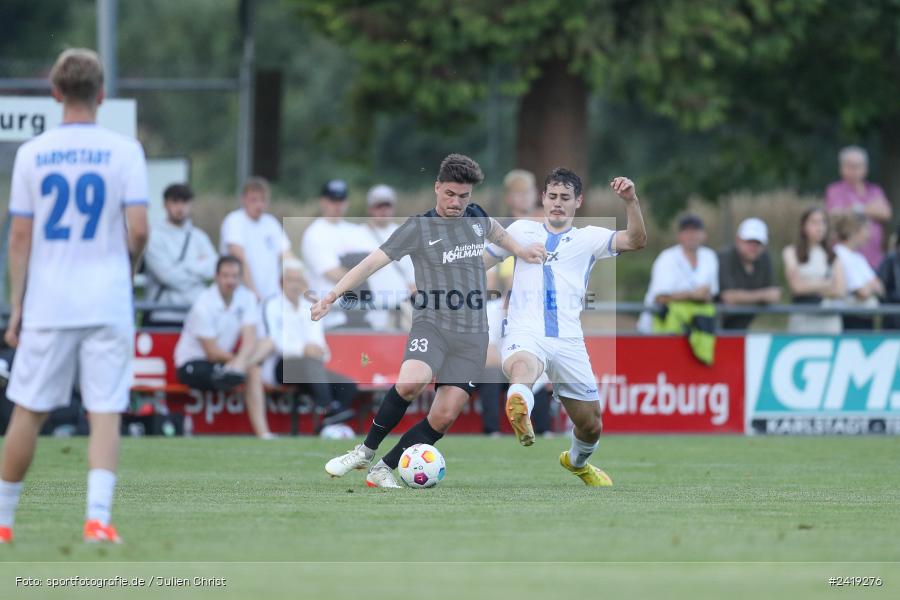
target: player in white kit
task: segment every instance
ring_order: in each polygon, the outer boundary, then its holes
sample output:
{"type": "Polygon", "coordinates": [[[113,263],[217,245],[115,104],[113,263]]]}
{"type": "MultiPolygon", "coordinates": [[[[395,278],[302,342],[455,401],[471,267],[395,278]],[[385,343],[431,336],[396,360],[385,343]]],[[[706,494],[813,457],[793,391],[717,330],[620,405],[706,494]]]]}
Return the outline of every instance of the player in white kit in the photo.
{"type": "Polygon", "coordinates": [[[127,408],[131,383],[134,331],[132,271],[147,241],[147,173],[143,150],[137,141],[96,126],[96,111],[103,98],[103,69],[94,51],[70,48],[60,55],[50,74],[54,97],[63,104],[63,124],[20,146],[15,160],[10,201],[11,228],[10,249],[11,314],[4,340],[17,349],[7,395],[16,405],[5,437],[0,475],[0,544],[12,541],[13,521],[24,477],[33,457],[39,432],[50,411],[69,404],[77,372],[81,396],[89,417],[90,435],[88,449],[87,512],[83,535],[86,542],[121,542],[110,520],[120,442],[120,413],[127,408]]]}
{"type": "MultiPolygon", "coordinates": [[[[598,447],[602,424],[597,384],[585,346],[580,317],[591,270],[596,260],[613,257],[622,252],[643,248],[646,243],[646,232],[633,181],[623,177],[615,178],[609,186],[626,202],[627,230],[618,231],[592,226],[581,228],[573,226],[574,214],[583,202],[582,183],[577,173],[558,167],[546,177],[542,197],[544,221],[519,220],[509,226],[508,231],[521,245],[540,243],[545,245],[548,256],[542,265],[518,261],[515,267],[505,333],[500,345],[503,369],[510,381],[506,407],[507,416],[522,446],[531,446],[535,440],[530,415],[534,402],[532,386],[545,371],[553,386],[554,396],[561,401],[574,425],[571,448],[560,456],[561,465],[575,474],[590,486],[609,486],[613,483],[607,474],[586,461],[598,447]]],[[[492,244],[485,249],[485,262],[488,269],[509,254],[492,244]]]]}

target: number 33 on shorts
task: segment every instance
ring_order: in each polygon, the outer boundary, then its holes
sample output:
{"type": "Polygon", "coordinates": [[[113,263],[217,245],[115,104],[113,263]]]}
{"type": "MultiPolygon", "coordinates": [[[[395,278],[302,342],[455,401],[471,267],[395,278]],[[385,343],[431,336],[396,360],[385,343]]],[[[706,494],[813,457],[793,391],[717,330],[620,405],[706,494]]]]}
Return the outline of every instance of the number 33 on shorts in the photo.
{"type": "Polygon", "coordinates": [[[428,339],[423,337],[424,338],[411,338],[410,341],[409,352],[427,352],[428,348],[428,339]]]}

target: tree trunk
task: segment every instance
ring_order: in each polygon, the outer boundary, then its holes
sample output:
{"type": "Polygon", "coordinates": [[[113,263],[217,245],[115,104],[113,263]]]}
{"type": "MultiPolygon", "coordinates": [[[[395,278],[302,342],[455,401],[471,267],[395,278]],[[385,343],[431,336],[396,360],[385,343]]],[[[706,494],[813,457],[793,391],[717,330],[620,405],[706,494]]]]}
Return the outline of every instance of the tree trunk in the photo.
{"type": "Polygon", "coordinates": [[[900,213],[900,114],[894,114],[885,120],[881,128],[881,146],[880,177],[888,200],[892,207],[894,217],[892,223],[885,228],[885,242],[894,229],[893,225],[899,222],[898,213],[900,213]]]}
{"type": "Polygon", "coordinates": [[[571,169],[579,174],[587,187],[588,143],[587,123],[588,87],[582,78],[569,72],[565,61],[554,60],[544,65],[541,73],[521,100],[517,120],[516,167],[532,171],[537,178],[538,186],[542,187],[544,178],[553,168],[561,166],[571,169]]]}

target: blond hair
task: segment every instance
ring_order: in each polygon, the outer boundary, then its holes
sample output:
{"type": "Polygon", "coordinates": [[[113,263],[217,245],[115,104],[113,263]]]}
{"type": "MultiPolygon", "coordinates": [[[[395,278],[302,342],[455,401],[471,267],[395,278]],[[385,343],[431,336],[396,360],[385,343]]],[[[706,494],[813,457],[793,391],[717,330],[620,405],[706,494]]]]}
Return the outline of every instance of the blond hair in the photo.
{"type": "Polygon", "coordinates": [[[839,213],[834,216],[834,227],[837,238],[841,241],[847,241],[855,234],[866,225],[868,219],[864,214],[854,211],[845,211],[839,213]]]}
{"type": "Polygon", "coordinates": [[[250,176],[244,183],[242,187],[242,196],[252,191],[256,191],[261,193],[268,198],[270,197],[270,187],[267,180],[265,178],[258,176],[250,176]]]}
{"type": "Polygon", "coordinates": [[[85,48],[71,48],[61,53],[50,72],[50,83],[62,96],[64,100],[93,105],[103,87],[104,77],[102,64],[96,52],[85,48]]]}
{"type": "Polygon", "coordinates": [[[524,192],[536,189],[536,179],[534,174],[529,171],[521,169],[514,169],[506,174],[503,181],[503,184],[507,191],[514,192],[524,192]]]}

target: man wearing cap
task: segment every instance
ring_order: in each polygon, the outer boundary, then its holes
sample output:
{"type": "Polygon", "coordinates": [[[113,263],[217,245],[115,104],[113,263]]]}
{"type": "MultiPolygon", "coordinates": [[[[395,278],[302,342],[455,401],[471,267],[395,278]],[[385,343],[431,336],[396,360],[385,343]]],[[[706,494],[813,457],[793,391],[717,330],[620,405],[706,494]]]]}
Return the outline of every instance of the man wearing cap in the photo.
{"type": "MultiPolygon", "coordinates": [[[[215,274],[215,267],[218,256],[208,236],[204,231],[193,226],[190,220],[193,191],[186,184],[171,184],[163,192],[166,220],[152,229],[144,260],[148,280],[147,289],[147,299],[157,304],[191,306],[215,274]]],[[[158,310],[145,315],[144,325],[180,327],[188,311],[158,310]]]]}
{"type": "MultiPolygon", "coordinates": [[[[645,299],[645,305],[664,304],[674,301],[687,301],[703,303],[710,303],[718,294],[719,288],[718,273],[719,265],[716,253],[711,249],[702,245],[706,240],[706,231],[702,220],[696,215],[689,214],[682,217],[678,223],[677,244],[663,251],[655,260],[652,267],[651,279],[645,299]]],[[[646,311],[641,316],[637,325],[639,332],[650,333],[653,329],[653,320],[650,312],[646,311]]]]}
{"type": "Polygon", "coordinates": [[[270,199],[270,190],[267,181],[260,177],[250,177],[243,185],[241,199],[242,207],[228,214],[222,224],[220,238],[220,254],[231,255],[239,259],[242,265],[243,283],[256,297],[259,302],[280,292],[281,260],[294,257],[290,249],[290,242],[277,218],[266,212],[270,199]]]}
{"type": "MultiPolygon", "coordinates": [[[[411,321],[412,310],[409,298],[416,292],[414,268],[408,255],[392,263],[389,268],[381,269],[369,277],[368,281],[375,298],[376,305],[385,309],[367,311],[367,319],[374,329],[381,331],[391,329],[407,329],[411,321]]],[[[397,197],[395,190],[387,185],[380,184],[372,187],[368,192],[366,198],[368,218],[363,224],[361,232],[367,239],[365,243],[370,251],[380,247],[400,226],[394,220],[397,197]]]]}
{"type": "MultiPolygon", "coordinates": [[[[748,218],[741,223],[738,229],[734,245],[724,248],[719,254],[719,298],[722,303],[728,305],[760,305],[777,303],[780,298],[780,289],[776,286],[771,259],[767,251],[768,231],[766,224],[758,218],[748,218]]],[[[754,314],[734,314],[723,317],[722,329],[747,329],[754,318],[754,314]]]]}
{"type": "MultiPolygon", "coordinates": [[[[364,258],[372,249],[361,234],[361,227],[344,219],[348,206],[348,187],[345,181],[333,178],[323,185],[319,199],[320,217],[314,219],[304,232],[301,242],[302,257],[308,271],[310,291],[317,297],[323,297],[346,272],[364,258]]],[[[369,327],[363,312],[334,310],[322,321],[326,330],[341,327],[369,327]]]]}

